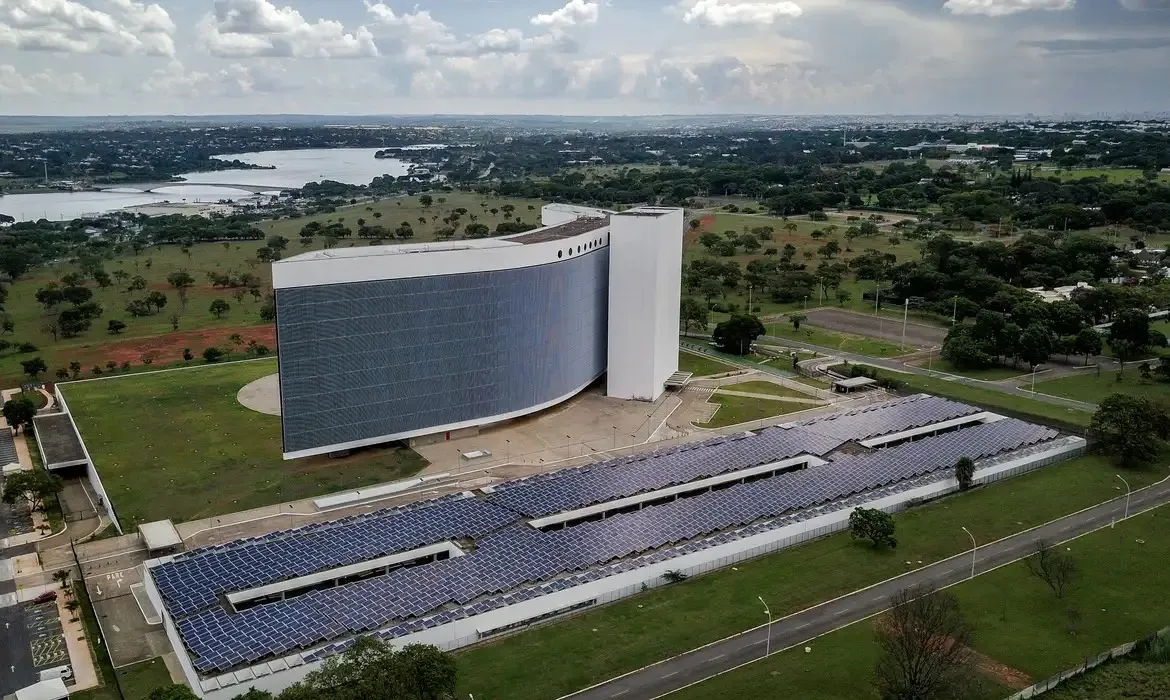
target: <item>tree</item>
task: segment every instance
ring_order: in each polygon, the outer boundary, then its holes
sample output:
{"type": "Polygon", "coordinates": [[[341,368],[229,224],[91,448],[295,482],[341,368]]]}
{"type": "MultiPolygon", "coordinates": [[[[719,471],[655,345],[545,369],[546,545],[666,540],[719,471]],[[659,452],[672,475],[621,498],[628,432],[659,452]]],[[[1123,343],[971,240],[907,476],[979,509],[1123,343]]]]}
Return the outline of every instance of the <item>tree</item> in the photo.
{"type": "Polygon", "coordinates": [[[800,314],[793,314],[789,316],[789,320],[793,327],[794,331],[799,331],[801,323],[807,320],[807,316],[800,314]]]}
{"type": "Polygon", "coordinates": [[[427,194],[424,194],[419,197],[419,203],[425,208],[429,208],[433,203],[433,199],[431,195],[427,194]]]}
{"type": "Polygon", "coordinates": [[[836,297],[839,303],[839,306],[843,307],[847,303],[851,300],[852,296],[851,292],[847,290],[841,289],[837,289],[836,293],[836,297]]]}
{"type": "Polygon", "coordinates": [[[287,248],[289,241],[288,239],[277,234],[273,234],[266,239],[266,244],[268,248],[278,251],[282,251],[287,248]]]}
{"type": "Polygon", "coordinates": [[[1074,339],[1073,344],[1076,353],[1086,356],[1084,362],[1087,366],[1090,357],[1097,355],[1102,351],[1103,343],[1102,337],[1097,331],[1090,327],[1086,327],[1077,333],[1074,339]]]}
{"type": "Polygon", "coordinates": [[[954,468],[956,477],[961,491],[966,491],[972,488],[975,469],[975,464],[969,457],[962,457],[956,463],[954,468]]]}
{"type": "Polygon", "coordinates": [[[145,300],[147,304],[154,307],[157,312],[161,312],[162,308],[166,306],[168,301],[167,296],[163,292],[155,290],[149,293],[145,300]]]}
{"type": "Polygon", "coordinates": [[[127,327],[125,323],[116,319],[110,319],[107,326],[108,333],[114,335],[119,334],[127,327]]]}
{"type": "Polygon", "coordinates": [[[80,362],[76,361],[71,361],[69,364],[69,368],[72,378],[75,379],[79,378],[82,370],[82,366],[80,362]]]}
{"type": "Polygon", "coordinates": [[[857,508],[850,514],[849,521],[851,534],[854,539],[860,539],[869,540],[874,548],[886,546],[893,548],[897,548],[897,541],[894,537],[895,525],[891,515],[883,511],[876,509],[857,508]]]}
{"type": "Polygon", "coordinates": [[[1108,341],[1116,356],[1123,366],[1127,358],[1136,355],[1148,346],[1150,338],[1149,319],[1148,315],[1144,310],[1136,308],[1126,308],[1117,312],[1109,329],[1108,341]]]}
{"type": "Polygon", "coordinates": [[[148,285],[146,279],[140,275],[135,275],[130,281],[127,287],[127,292],[132,293],[137,291],[141,291],[146,289],[148,285]]]}
{"type": "Polygon", "coordinates": [[[217,362],[225,356],[226,352],[216,347],[212,346],[207,348],[203,351],[202,356],[206,362],[211,363],[217,362]]]}
{"type": "Polygon", "coordinates": [[[1053,341],[1051,333],[1045,325],[1035,324],[1025,328],[1019,339],[1017,346],[1018,357],[1028,363],[1030,367],[1035,367],[1048,361],[1053,349],[1053,341]]]}
{"type": "Polygon", "coordinates": [[[5,480],[3,493],[0,498],[5,504],[13,504],[24,501],[32,511],[42,511],[49,499],[56,497],[63,488],[63,480],[44,469],[37,469],[21,471],[9,475],[5,480]]]}
{"type": "Polygon", "coordinates": [[[705,329],[708,317],[708,311],[695,299],[691,297],[684,297],[681,302],[680,307],[680,319],[683,325],[684,334],[688,335],[692,326],[705,329]]]}
{"type": "Polygon", "coordinates": [[[1137,467],[1152,463],[1158,458],[1165,441],[1170,435],[1170,418],[1165,407],[1144,397],[1122,394],[1113,394],[1100,403],[1091,420],[1090,431],[1095,447],[1113,458],[1118,465],[1125,467],[1137,467]]]}
{"type": "Polygon", "coordinates": [[[222,299],[214,299],[210,305],[210,313],[218,319],[230,311],[230,304],[226,301],[222,299]]]}
{"type": "Polygon", "coordinates": [[[875,624],[875,638],[881,654],[875,670],[875,683],[882,700],[941,700],[962,696],[971,677],[975,660],[970,648],[973,636],[971,628],[960,611],[957,599],[951,593],[927,588],[906,588],[897,593],[890,599],[891,609],[875,624]]]}
{"type": "Polygon", "coordinates": [[[766,330],[758,318],[752,315],[736,314],[727,320],[718,324],[714,330],[712,338],[717,348],[724,352],[737,355],[745,355],[749,353],[754,342],[759,336],[765,334],[766,330]]]}
{"type": "Polygon", "coordinates": [[[160,687],[155,689],[147,696],[147,700],[198,700],[198,696],[186,685],[182,684],[174,684],[168,686],[160,687]]]}
{"type": "Polygon", "coordinates": [[[183,349],[182,357],[184,361],[190,361],[195,357],[189,347],[183,349]]]}
{"type": "Polygon", "coordinates": [[[91,300],[93,296],[92,290],[87,287],[81,286],[67,286],[60,290],[62,298],[75,306],[79,306],[91,300]]]}
{"type": "Polygon", "coordinates": [[[37,409],[30,399],[22,395],[4,402],[2,409],[2,414],[10,427],[11,425],[17,433],[21,427],[31,425],[33,418],[37,413],[37,409]]]}
{"type": "Polygon", "coordinates": [[[454,697],[457,670],[453,657],[433,646],[414,644],[395,649],[370,636],[358,637],[351,647],[341,654],[329,658],[316,670],[281,694],[282,700],[444,700],[454,697]]]}
{"type": "Polygon", "coordinates": [[[64,296],[62,291],[55,282],[51,282],[45,287],[38,290],[35,294],[36,301],[43,305],[46,312],[50,312],[58,305],[64,301],[64,296]]]}
{"type": "Polygon", "coordinates": [[[841,252],[841,245],[835,240],[830,240],[817,250],[817,254],[826,260],[832,259],[841,252]]]}
{"type": "Polygon", "coordinates": [[[1036,552],[1023,560],[1030,574],[1047,584],[1057,599],[1063,599],[1067,588],[1076,580],[1078,573],[1078,568],[1074,559],[1066,553],[1050,547],[1046,541],[1041,540],[1036,543],[1036,552]]]}
{"type": "Polygon", "coordinates": [[[39,356],[21,362],[23,372],[36,380],[40,374],[48,370],[47,363],[39,356]]]}

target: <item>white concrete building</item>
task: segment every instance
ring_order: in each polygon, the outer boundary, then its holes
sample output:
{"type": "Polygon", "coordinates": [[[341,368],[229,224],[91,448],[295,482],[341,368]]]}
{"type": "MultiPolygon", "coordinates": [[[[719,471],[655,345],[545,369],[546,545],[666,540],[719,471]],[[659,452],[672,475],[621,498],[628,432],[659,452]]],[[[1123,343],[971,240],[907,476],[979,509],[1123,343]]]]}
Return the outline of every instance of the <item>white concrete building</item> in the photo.
{"type": "Polygon", "coordinates": [[[569,399],[609,371],[609,395],[655,401],[677,365],[683,226],[683,210],[646,207],[619,213],[569,205],[548,205],[542,209],[543,227],[520,234],[482,239],[322,250],[295,256],[273,264],[284,454],[289,459],[347,450],[396,440],[456,438],[483,426],[530,414],[569,399]]]}

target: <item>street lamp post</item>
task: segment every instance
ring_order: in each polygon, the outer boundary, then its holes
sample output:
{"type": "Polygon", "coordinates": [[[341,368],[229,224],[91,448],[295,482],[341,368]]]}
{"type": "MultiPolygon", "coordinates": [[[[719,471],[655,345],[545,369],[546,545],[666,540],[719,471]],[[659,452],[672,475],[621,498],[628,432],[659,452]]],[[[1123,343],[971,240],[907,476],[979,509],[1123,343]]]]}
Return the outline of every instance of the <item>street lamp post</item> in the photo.
{"type": "Polygon", "coordinates": [[[770,642],[772,618],[769,606],[767,604],[763,599],[762,596],[758,596],[758,600],[763,604],[768,620],[766,631],[766,646],[765,659],[770,655],[770,642]]]}
{"type": "Polygon", "coordinates": [[[612,425],[613,429],[613,449],[616,449],[616,439],[617,427],[612,425]]]}
{"type": "Polygon", "coordinates": [[[1123,520],[1128,518],[1131,491],[1129,483],[1125,479],[1119,475],[1115,474],[1116,477],[1122,481],[1125,485],[1127,490],[1126,495],[1126,502],[1123,520]]]}
{"type": "Polygon", "coordinates": [[[976,558],[977,544],[973,535],[965,526],[961,526],[964,531],[968,534],[971,539],[973,547],[972,548],[972,557],[970,578],[973,578],[975,574],[976,558]]]}
{"type": "Polygon", "coordinates": [[[752,313],[752,291],[753,285],[749,283],[748,288],[748,307],[747,311],[749,314],[752,313]]]}
{"type": "Polygon", "coordinates": [[[904,316],[902,334],[901,348],[900,349],[904,351],[905,347],[905,340],[907,327],[909,296],[904,301],[904,316]]]}

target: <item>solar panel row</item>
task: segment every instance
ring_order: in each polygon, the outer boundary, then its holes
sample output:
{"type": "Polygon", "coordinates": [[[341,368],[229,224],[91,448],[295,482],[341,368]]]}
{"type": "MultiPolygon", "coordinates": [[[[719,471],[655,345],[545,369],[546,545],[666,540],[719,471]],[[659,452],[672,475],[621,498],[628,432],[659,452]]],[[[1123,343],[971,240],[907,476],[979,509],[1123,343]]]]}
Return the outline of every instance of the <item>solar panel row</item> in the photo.
{"type": "MultiPolygon", "coordinates": [[[[705,494],[557,531],[541,532],[519,523],[479,538],[476,550],[468,555],[393,572],[346,586],[318,591],[230,615],[219,607],[180,621],[179,629],[201,672],[208,673],[323,643],[339,636],[372,631],[398,620],[405,621],[394,628],[414,631],[438,624],[421,618],[448,605],[459,608],[442,613],[466,618],[498,604],[485,602],[484,596],[509,604],[551,592],[548,587],[575,585],[555,582],[566,573],[579,572],[587,578],[604,576],[595,567],[613,562],[618,571],[645,565],[628,557],[670,546],[671,557],[711,545],[690,541],[720,531],[759,523],[763,519],[833,504],[862,493],[887,488],[937,472],[946,473],[960,456],[977,459],[1057,437],[1056,431],[1008,419],[869,454],[843,458],[826,465],[705,494]],[[548,580],[547,586],[518,590],[520,586],[548,580]]],[[[725,532],[713,539],[739,537],[725,532]]]]}

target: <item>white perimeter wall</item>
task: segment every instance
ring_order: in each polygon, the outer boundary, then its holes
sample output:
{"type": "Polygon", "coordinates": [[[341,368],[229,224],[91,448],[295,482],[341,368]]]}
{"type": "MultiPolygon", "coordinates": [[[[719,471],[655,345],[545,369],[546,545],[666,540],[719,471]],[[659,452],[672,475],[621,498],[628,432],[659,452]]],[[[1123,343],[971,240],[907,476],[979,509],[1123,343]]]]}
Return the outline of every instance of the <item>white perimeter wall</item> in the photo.
{"type": "Polygon", "coordinates": [[[631,212],[615,214],[610,221],[609,339],[607,393],[614,398],[654,401],[663,393],[665,380],[678,369],[678,343],[683,231],[683,209],[646,209],[636,211],[657,212],[657,216],[638,215],[631,212]]]}
{"type": "MultiPolygon", "coordinates": [[[[414,643],[431,644],[445,650],[453,650],[483,641],[479,632],[494,630],[578,606],[582,609],[616,601],[665,584],[661,576],[668,570],[680,571],[688,576],[700,575],[844,530],[848,527],[848,518],[854,507],[843,507],[804,521],[630,571],[395,639],[393,643],[399,647],[414,643]]],[[[216,689],[202,688],[151,578],[145,575],[148,594],[163,613],[167,632],[190,684],[200,696],[212,700],[229,700],[253,687],[276,694],[321,665],[320,661],[305,663],[298,654],[218,677],[212,685],[223,686],[216,689]]],[[[1072,458],[1085,452],[1086,440],[1076,437],[1065,437],[1044,448],[976,468],[975,483],[991,483],[1072,458]]],[[[939,497],[958,490],[958,483],[952,476],[919,487],[881,497],[855,507],[877,508],[889,512],[899,512],[918,502],[939,497]]],[[[171,558],[165,557],[145,563],[148,568],[171,558]]]]}
{"type": "MultiPolygon", "coordinates": [[[[98,507],[102,509],[120,534],[125,534],[113,510],[111,501],[102,483],[95,463],[86,446],[61,390],[61,383],[54,386],[55,398],[62,411],[67,415],[77,435],[87,462],[87,478],[94,492],[101,499],[98,507]]],[[[42,461],[44,456],[42,450],[42,461]]]]}

